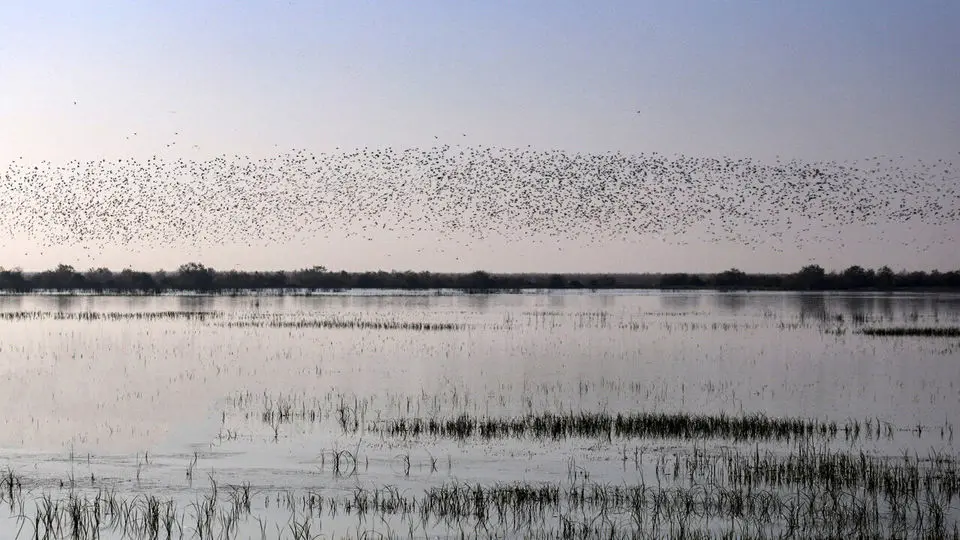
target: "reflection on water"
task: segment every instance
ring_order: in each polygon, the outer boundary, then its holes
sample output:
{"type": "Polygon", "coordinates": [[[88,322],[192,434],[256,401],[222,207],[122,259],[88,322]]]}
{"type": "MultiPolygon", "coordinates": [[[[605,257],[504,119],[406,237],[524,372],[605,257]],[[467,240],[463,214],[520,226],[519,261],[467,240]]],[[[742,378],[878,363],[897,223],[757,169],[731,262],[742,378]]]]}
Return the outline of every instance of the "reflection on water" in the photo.
{"type": "MultiPolygon", "coordinates": [[[[959,297],[933,294],[600,291],[489,295],[367,293],[322,296],[0,297],[0,445],[6,466],[60,497],[72,496],[75,475],[93,490],[104,488],[130,497],[169,493],[188,514],[199,490],[185,474],[199,458],[198,475],[225,485],[251,482],[266,521],[253,522],[236,537],[259,537],[255,527],[289,527],[289,513],[270,514],[282,501],[277,490],[313,490],[319,484],[352,505],[359,486],[394,486],[395,493],[413,493],[449,484],[477,486],[522,479],[535,484],[570,485],[571,471],[603,486],[646,485],[694,480],[676,465],[704,475],[691,493],[723,493],[732,486],[747,500],[742,484],[727,477],[729,463],[796,463],[809,458],[807,443],[826,459],[827,468],[790,488],[762,486],[746,475],[746,493],[786,489],[806,508],[809,500],[829,501],[838,453],[867,465],[855,471],[878,471],[908,456],[938,470],[932,477],[954,478],[955,460],[925,461],[924,455],[956,456],[952,421],[960,416],[960,340],[955,338],[873,337],[856,332],[865,325],[959,325],[959,297]],[[724,415],[734,423],[764,425],[742,414],[834,421],[840,431],[807,439],[743,441],[718,434],[683,438],[685,415],[724,415]],[[464,425],[463,417],[501,425],[539,425],[529,417],[570,419],[594,435],[531,438],[524,435],[493,439],[385,434],[385,426],[464,425]],[[622,436],[582,419],[620,415],[658,420],[669,435],[622,436]],[[363,457],[362,473],[340,478],[330,468],[344,449],[363,457]],[[847,439],[849,426],[861,426],[872,434],[847,439]]],[[[360,530],[355,521],[325,515],[324,530],[360,530]]]]}
{"type": "Polygon", "coordinates": [[[790,303],[793,304],[793,308],[797,311],[801,320],[826,320],[829,316],[829,312],[826,300],[826,296],[822,294],[794,294],[787,297],[790,303]]]}
{"type": "Polygon", "coordinates": [[[696,292],[689,293],[685,292],[666,292],[660,295],[661,306],[664,311],[673,311],[677,312],[690,311],[695,311],[699,306],[703,295],[696,292]]]}
{"type": "Polygon", "coordinates": [[[0,295],[0,311],[16,311],[21,310],[24,302],[24,297],[19,295],[0,295]]]}
{"type": "MultiPolygon", "coordinates": [[[[176,297],[179,309],[183,311],[207,311],[213,306],[215,297],[204,295],[181,295],[176,297]]],[[[237,302],[240,303],[248,303],[246,302],[237,302]]],[[[255,298],[254,303],[257,301],[255,298]]]]}
{"type": "Polygon", "coordinates": [[[721,312],[736,314],[743,310],[748,304],[749,298],[746,293],[736,292],[731,292],[729,293],[722,293],[714,295],[714,301],[721,312]]]}
{"type": "Polygon", "coordinates": [[[58,311],[71,311],[75,306],[79,305],[81,301],[80,297],[77,297],[65,295],[59,295],[52,297],[58,311]]]}
{"type": "Polygon", "coordinates": [[[960,380],[960,342],[954,339],[876,338],[855,333],[860,324],[956,325],[960,319],[960,297],[940,294],[598,291],[488,295],[330,295],[278,297],[165,296],[161,297],[1,296],[0,310],[10,315],[0,321],[0,402],[6,421],[0,444],[37,450],[60,449],[69,444],[138,449],[163,441],[188,447],[216,434],[210,410],[238,392],[318,396],[354,395],[390,410],[383,395],[437,396],[437,412],[523,414],[532,410],[680,410],[705,413],[762,411],[774,415],[844,418],[879,417],[899,425],[935,424],[960,413],[960,398],[952,382],[960,380]],[[88,319],[52,317],[56,312],[132,313],[138,316],[88,319]],[[206,319],[174,317],[170,312],[212,312],[206,319]]]}
{"type": "Polygon", "coordinates": [[[563,294],[547,294],[549,308],[555,309],[559,309],[564,306],[567,295],[563,294]]]}

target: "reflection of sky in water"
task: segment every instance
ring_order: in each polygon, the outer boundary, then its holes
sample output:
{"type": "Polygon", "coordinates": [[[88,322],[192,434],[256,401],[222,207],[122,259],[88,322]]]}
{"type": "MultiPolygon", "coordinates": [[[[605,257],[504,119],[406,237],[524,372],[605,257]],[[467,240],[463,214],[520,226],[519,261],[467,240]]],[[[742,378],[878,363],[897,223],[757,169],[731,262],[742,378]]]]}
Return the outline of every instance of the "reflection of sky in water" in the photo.
{"type": "Polygon", "coordinates": [[[269,297],[0,297],[2,312],[47,312],[37,320],[3,320],[1,404],[6,412],[3,446],[39,450],[58,450],[71,443],[92,448],[138,449],[163,442],[174,447],[211,440],[217,433],[217,409],[238,392],[297,395],[318,401],[342,394],[367,400],[370,411],[390,415],[398,396],[412,396],[433,414],[519,414],[530,410],[683,410],[708,414],[750,412],[836,419],[876,417],[902,425],[939,424],[960,411],[952,381],[960,380],[957,339],[873,338],[855,334],[857,324],[951,325],[960,320],[960,296],[924,294],[637,292],[586,294],[568,291],[563,294],[269,297]],[[159,312],[153,320],[54,320],[48,312],[159,312]],[[394,322],[455,322],[465,328],[445,331],[376,330],[362,325],[394,322]],[[226,327],[232,320],[246,323],[352,321],[361,328],[226,327]],[[173,319],[162,311],[210,312],[207,319],[173,319]],[[842,336],[823,332],[846,328],[842,336]]]}

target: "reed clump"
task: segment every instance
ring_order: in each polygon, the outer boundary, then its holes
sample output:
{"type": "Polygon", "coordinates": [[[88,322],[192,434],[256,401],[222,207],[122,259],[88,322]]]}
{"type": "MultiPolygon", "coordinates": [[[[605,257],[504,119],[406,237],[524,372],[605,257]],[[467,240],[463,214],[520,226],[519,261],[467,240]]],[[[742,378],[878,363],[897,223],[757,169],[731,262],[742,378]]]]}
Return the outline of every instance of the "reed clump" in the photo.
{"type": "MultiPolygon", "coordinates": [[[[957,498],[957,460],[952,456],[935,454],[925,457],[884,458],[849,452],[818,450],[813,444],[782,455],[755,452],[711,452],[695,445],[692,452],[654,455],[656,481],[591,482],[587,475],[571,475],[566,482],[499,482],[486,484],[449,481],[417,491],[388,486],[332,490],[326,496],[321,489],[291,490],[280,488],[264,493],[264,507],[289,512],[287,522],[276,523],[277,537],[312,538],[317,518],[350,525],[346,518],[356,518],[352,530],[379,524],[378,538],[449,536],[468,538],[513,537],[553,539],[572,538],[960,538],[954,502],[957,498]]],[[[25,537],[91,539],[106,537],[163,539],[180,538],[255,538],[257,523],[264,538],[268,529],[252,503],[255,493],[249,483],[222,486],[211,477],[210,487],[185,506],[149,493],[124,497],[107,488],[85,493],[71,489],[60,493],[47,489],[33,495],[21,478],[9,471],[0,481],[0,498],[25,537]]],[[[326,526],[326,538],[369,537],[362,532],[337,536],[326,526]]]]}
{"type": "Polygon", "coordinates": [[[834,438],[842,434],[849,436],[854,432],[852,426],[839,426],[836,422],[794,418],[773,418],[760,414],[737,416],[678,413],[643,412],[631,413],[581,412],[577,413],[542,413],[510,418],[486,418],[463,414],[450,418],[398,418],[370,424],[366,430],[391,436],[414,437],[426,436],[431,437],[465,439],[474,437],[485,439],[528,437],[538,439],[562,439],[574,437],[625,438],[675,438],[684,439],[717,438],[736,440],[787,440],[813,437],[834,438]]]}
{"type": "Polygon", "coordinates": [[[303,329],[352,329],[385,330],[436,331],[455,331],[467,329],[468,325],[462,323],[418,321],[345,319],[342,318],[329,318],[325,319],[303,320],[261,320],[231,321],[219,323],[219,326],[231,328],[280,328],[303,329]]]}
{"type": "Polygon", "coordinates": [[[193,320],[204,321],[212,319],[223,318],[226,314],[216,311],[150,311],[116,312],[80,311],[75,312],[55,311],[18,311],[4,312],[0,311],[0,321],[30,321],[45,320],[68,321],[107,321],[112,322],[129,320],[142,321],[173,320],[193,320]]]}
{"type": "Polygon", "coordinates": [[[858,333],[869,336],[886,336],[893,337],[906,336],[929,337],[960,337],[960,327],[866,327],[859,329],[858,333]]]}

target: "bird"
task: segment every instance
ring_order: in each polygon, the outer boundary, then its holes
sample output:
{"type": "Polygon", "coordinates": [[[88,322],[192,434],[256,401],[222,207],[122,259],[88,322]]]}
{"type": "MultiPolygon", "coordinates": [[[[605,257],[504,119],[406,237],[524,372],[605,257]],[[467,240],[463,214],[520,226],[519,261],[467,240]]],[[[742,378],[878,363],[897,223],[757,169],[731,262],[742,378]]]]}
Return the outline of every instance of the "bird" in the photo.
{"type": "MultiPolygon", "coordinates": [[[[533,148],[437,144],[431,147],[368,147],[319,152],[302,149],[283,151],[277,146],[266,156],[226,155],[192,159],[175,151],[189,140],[176,131],[180,144],[166,143],[162,155],[138,158],[72,160],[63,162],[17,160],[0,166],[0,229],[32,238],[39,248],[77,244],[93,250],[132,246],[208,248],[212,246],[281,244],[312,238],[321,240],[340,230],[370,240],[373,228],[378,235],[398,237],[434,233],[445,242],[457,242],[467,250],[471,240],[498,238],[504,242],[545,238],[561,247],[567,242],[593,243],[656,240],[680,246],[696,241],[782,253],[820,243],[843,251],[853,242],[885,238],[892,226],[956,227],[960,220],[960,172],[950,160],[911,160],[894,156],[874,156],[849,162],[677,154],[543,150],[533,148]],[[850,228],[863,228],[855,237],[844,234],[850,228]]],[[[918,252],[950,246],[918,238],[905,247],[918,252]]]]}

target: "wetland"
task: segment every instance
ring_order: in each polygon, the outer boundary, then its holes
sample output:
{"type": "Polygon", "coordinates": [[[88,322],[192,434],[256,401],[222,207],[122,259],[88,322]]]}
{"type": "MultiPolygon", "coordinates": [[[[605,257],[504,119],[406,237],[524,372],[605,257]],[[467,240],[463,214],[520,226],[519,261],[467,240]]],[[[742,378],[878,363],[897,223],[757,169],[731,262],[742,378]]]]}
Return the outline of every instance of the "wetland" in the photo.
{"type": "Polygon", "coordinates": [[[756,292],[581,290],[474,295],[442,290],[393,292],[349,290],[310,295],[0,295],[0,470],[0,536],[33,538],[956,538],[960,521],[960,468],[954,421],[960,411],[960,295],[943,292],[756,292]]]}

